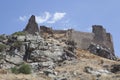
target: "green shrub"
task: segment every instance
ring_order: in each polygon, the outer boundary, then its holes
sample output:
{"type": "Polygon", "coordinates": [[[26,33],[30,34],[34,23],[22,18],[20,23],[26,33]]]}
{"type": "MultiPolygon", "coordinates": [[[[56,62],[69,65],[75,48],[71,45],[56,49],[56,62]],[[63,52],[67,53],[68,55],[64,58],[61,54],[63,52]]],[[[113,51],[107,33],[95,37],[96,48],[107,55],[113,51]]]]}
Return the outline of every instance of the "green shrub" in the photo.
{"type": "Polygon", "coordinates": [[[11,69],[12,73],[18,74],[19,72],[17,68],[18,67],[14,67],[12,68],[11,69]]]}
{"type": "Polygon", "coordinates": [[[19,73],[28,74],[32,73],[31,72],[31,67],[27,64],[22,64],[20,68],[18,69],[19,71],[19,73]]]}
{"type": "Polygon", "coordinates": [[[0,39],[3,40],[5,39],[5,37],[1,35],[0,34],[0,39]]]}
{"type": "Polygon", "coordinates": [[[0,44],[0,52],[4,51],[6,47],[6,45],[4,44],[0,44]]]}
{"type": "Polygon", "coordinates": [[[6,57],[2,54],[0,54],[0,60],[4,59],[6,57]]]}
{"type": "Polygon", "coordinates": [[[27,64],[22,64],[19,68],[15,67],[11,68],[12,73],[18,74],[21,73],[26,74],[30,74],[31,72],[31,67],[27,64]]]}
{"type": "Polygon", "coordinates": [[[19,31],[14,33],[11,35],[15,35],[20,36],[25,35],[25,32],[19,31]]]}
{"type": "Polygon", "coordinates": [[[15,41],[13,44],[13,46],[19,48],[22,44],[22,42],[20,41],[15,41]]]}

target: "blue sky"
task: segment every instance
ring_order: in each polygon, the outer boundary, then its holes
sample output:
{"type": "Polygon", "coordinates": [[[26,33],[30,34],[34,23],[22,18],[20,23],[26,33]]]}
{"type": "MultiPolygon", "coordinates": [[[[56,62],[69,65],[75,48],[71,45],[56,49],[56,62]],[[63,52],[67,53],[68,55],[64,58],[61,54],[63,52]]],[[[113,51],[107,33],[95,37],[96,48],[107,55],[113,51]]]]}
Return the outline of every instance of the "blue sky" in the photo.
{"type": "Polygon", "coordinates": [[[76,30],[88,32],[92,31],[91,30],[91,26],[94,25],[103,25],[106,30],[112,34],[114,43],[115,51],[116,55],[120,57],[120,42],[119,33],[120,27],[119,29],[120,23],[120,0],[1,0],[0,3],[0,34],[6,33],[4,34],[10,34],[14,32],[23,30],[25,27],[27,23],[29,18],[32,14],[35,15],[36,15],[37,21],[39,24],[40,25],[46,25],[54,28],[55,29],[62,29],[73,28],[76,30]]]}

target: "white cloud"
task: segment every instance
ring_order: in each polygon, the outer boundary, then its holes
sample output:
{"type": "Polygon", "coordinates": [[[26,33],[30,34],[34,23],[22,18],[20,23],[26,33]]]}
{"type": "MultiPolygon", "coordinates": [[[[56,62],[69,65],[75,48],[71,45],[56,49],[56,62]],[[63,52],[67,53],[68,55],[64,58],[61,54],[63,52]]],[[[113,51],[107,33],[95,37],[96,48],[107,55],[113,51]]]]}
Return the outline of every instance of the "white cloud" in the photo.
{"type": "Polygon", "coordinates": [[[63,19],[66,14],[65,12],[61,13],[62,12],[57,12],[55,13],[54,14],[51,20],[51,21],[46,22],[49,23],[55,23],[57,21],[62,19],[62,17],[63,19]]]}
{"type": "Polygon", "coordinates": [[[90,32],[92,31],[92,27],[90,27],[86,28],[87,31],[90,32]]]}
{"type": "Polygon", "coordinates": [[[50,19],[51,15],[49,12],[45,12],[43,16],[36,16],[36,22],[38,23],[42,23],[46,22],[50,19]]]}
{"type": "MultiPolygon", "coordinates": [[[[67,14],[64,12],[56,12],[52,14],[49,12],[44,12],[44,14],[42,15],[36,15],[35,18],[36,16],[36,21],[38,24],[43,23],[47,23],[52,24],[56,22],[57,21],[61,20],[63,18],[65,18],[63,17],[67,14]]],[[[30,16],[20,16],[19,19],[21,21],[27,21],[27,18],[28,20],[30,16]]]]}
{"type": "Polygon", "coordinates": [[[25,16],[20,16],[19,19],[21,21],[26,21],[27,17],[25,16]]]}

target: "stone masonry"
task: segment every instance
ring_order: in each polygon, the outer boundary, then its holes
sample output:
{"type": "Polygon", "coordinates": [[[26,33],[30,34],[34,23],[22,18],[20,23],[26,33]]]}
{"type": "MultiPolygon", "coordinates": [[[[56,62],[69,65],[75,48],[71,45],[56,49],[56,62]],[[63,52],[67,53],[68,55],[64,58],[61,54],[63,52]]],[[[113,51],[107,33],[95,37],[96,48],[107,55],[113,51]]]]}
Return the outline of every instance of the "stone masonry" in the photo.
{"type": "Polygon", "coordinates": [[[112,52],[114,56],[114,49],[113,45],[112,36],[109,32],[108,34],[105,29],[100,25],[93,25],[92,28],[93,28],[92,33],[83,32],[71,30],[70,32],[68,29],[67,33],[68,35],[68,39],[70,39],[76,42],[77,43],[77,47],[83,49],[87,49],[91,43],[98,44],[109,49],[111,53],[112,52]]]}
{"type": "Polygon", "coordinates": [[[72,29],[64,30],[54,30],[51,28],[44,26],[40,26],[40,31],[37,24],[35,21],[35,16],[31,16],[31,17],[28,24],[24,30],[25,31],[31,34],[35,34],[35,32],[40,32],[41,37],[42,36],[45,35],[45,38],[49,37],[53,37],[57,39],[66,39],[66,41],[73,41],[77,44],[77,48],[81,48],[82,49],[87,50],[91,44],[93,44],[98,45],[103,47],[101,48],[106,48],[108,52],[114,56],[115,56],[114,51],[113,43],[112,39],[112,35],[111,34],[106,32],[106,30],[102,27],[104,26],[98,25],[93,25],[92,27],[92,31],[91,33],[85,32],[76,31],[72,29]],[[56,36],[57,34],[57,38],[56,36]]]}

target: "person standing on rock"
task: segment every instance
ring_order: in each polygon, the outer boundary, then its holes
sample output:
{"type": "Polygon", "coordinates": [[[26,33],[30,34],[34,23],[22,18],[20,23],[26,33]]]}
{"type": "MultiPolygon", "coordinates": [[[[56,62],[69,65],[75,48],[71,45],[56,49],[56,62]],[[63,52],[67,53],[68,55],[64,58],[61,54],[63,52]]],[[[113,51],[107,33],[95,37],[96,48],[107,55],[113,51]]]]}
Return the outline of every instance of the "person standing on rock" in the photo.
{"type": "Polygon", "coordinates": [[[30,57],[30,46],[31,42],[29,40],[29,42],[25,44],[25,54],[23,58],[24,61],[27,61],[30,57]]]}

